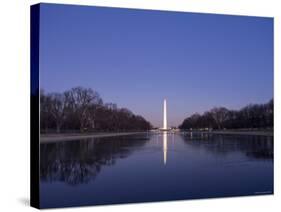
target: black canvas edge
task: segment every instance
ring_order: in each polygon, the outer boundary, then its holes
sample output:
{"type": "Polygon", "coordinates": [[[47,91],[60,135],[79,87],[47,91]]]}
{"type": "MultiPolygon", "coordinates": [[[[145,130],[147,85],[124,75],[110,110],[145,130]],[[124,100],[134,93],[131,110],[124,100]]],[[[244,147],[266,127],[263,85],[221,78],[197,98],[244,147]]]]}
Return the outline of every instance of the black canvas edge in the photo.
{"type": "Polygon", "coordinates": [[[40,199],[39,182],[40,178],[39,171],[40,152],[39,150],[40,146],[39,142],[40,136],[39,131],[40,123],[39,110],[40,104],[39,99],[39,43],[40,21],[40,4],[30,6],[30,70],[30,96],[30,124],[31,122],[30,131],[30,205],[36,208],[40,208],[40,199]]]}

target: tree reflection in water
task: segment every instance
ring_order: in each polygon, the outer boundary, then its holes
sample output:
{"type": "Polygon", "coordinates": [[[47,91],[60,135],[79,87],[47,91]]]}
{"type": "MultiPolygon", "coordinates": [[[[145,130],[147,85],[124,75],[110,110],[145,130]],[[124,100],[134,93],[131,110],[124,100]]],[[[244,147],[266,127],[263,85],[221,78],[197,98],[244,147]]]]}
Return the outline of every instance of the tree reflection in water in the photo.
{"type": "Polygon", "coordinates": [[[271,136],[236,135],[219,135],[204,133],[185,133],[187,134],[182,134],[185,144],[189,145],[195,148],[201,148],[213,153],[217,154],[226,155],[232,152],[240,152],[251,158],[262,159],[266,159],[273,160],[273,137],[271,136]]]}
{"type": "Polygon", "coordinates": [[[118,158],[126,158],[135,150],[144,145],[150,138],[146,135],[135,136],[126,136],[90,139],[84,140],[70,141],[42,144],[40,146],[40,177],[41,181],[53,182],[57,181],[64,182],[70,185],[75,185],[83,183],[87,183],[95,179],[95,178],[103,166],[110,166],[115,164],[118,158]]]}

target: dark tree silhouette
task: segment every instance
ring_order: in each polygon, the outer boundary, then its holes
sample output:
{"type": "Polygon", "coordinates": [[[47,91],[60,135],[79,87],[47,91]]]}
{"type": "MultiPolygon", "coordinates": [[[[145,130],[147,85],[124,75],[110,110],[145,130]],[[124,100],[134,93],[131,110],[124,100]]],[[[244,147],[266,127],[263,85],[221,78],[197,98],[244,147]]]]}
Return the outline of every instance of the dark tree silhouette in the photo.
{"type": "Polygon", "coordinates": [[[63,94],[57,93],[53,93],[48,96],[49,102],[49,111],[51,115],[55,121],[56,125],[56,130],[58,134],[65,119],[66,114],[66,110],[68,102],[65,100],[65,96],[63,94]]]}
{"type": "Polygon", "coordinates": [[[151,129],[151,124],[141,116],[133,114],[131,111],[125,108],[118,108],[116,104],[110,103],[103,103],[102,99],[98,93],[92,89],[80,87],[76,87],[61,93],[56,93],[46,94],[42,89],[40,95],[40,121],[41,123],[40,128],[42,133],[52,132],[55,130],[58,134],[61,130],[69,132],[74,132],[78,131],[83,132],[116,131],[131,131],[138,130],[142,131],[151,129]]]}
{"type": "Polygon", "coordinates": [[[273,129],[273,98],[268,103],[264,104],[250,104],[246,106],[239,110],[229,110],[222,107],[218,108],[214,108],[206,112],[202,115],[196,113],[185,119],[179,127],[181,129],[200,129],[204,128],[213,129],[243,129],[256,128],[254,129],[268,128],[273,129]]]}

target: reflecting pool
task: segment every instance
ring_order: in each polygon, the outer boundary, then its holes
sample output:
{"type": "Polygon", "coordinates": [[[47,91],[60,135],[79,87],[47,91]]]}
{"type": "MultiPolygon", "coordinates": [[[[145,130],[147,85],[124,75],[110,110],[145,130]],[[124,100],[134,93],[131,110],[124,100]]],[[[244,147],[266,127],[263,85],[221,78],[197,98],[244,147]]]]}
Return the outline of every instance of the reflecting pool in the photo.
{"type": "Polygon", "coordinates": [[[125,136],[87,139],[82,140],[45,143],[40,145],[40,195],[41,207],[59,207],[140,202],[203,198],[224,197],[246,195],[273,194],[273,137],[261,136],[217,135],[198,133],[162,133],[147,133],[125,136]]]}

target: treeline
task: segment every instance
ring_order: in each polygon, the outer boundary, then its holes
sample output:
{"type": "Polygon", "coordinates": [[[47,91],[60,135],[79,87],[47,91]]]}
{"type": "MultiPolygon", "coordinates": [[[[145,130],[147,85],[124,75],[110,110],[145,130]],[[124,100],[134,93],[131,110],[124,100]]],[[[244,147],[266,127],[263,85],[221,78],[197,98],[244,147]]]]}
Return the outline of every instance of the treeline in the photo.
{"type": "Polygon", "coordinates": [[[264,104],[250,104],[243,108],[239,110],[229,110],[223,107],[214,108],[206,112],[201,115],[196,113],[185,119],[179,127],[181,129],[202,129],[206,128],[211,129],[228,129],[263,128],[273,128],[273,98],[268,103],[264,104]]]}
{"type": "Polygon", "coordinates": [[[145,130],[149,130],[152,125],[141,116],[133,114],[131,111],[125,108],[118,108],[116,104],[110,103],[103,103],[102,99],[98,93],[89,88],[76,87],[61,93],[50,93],[46,94],[42,89],[40,92],[40,129],[42,133],[68,131],[68,132],[75,131],[85,132],[98,131],[124,131],[145,130]]]}

